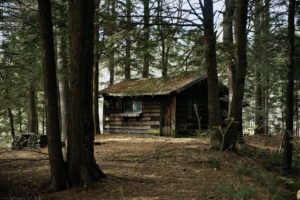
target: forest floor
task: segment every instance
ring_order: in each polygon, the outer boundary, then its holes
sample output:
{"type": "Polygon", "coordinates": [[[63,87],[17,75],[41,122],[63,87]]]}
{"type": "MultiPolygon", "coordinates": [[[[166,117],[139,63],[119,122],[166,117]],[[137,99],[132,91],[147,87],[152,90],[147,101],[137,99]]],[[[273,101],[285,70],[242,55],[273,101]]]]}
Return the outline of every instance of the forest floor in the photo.
{"type": "Polygon", "coordinates": [[[300,141],[295,139],[294,158],[294,170],[288,173],[282,170],[282,154],[278,154],[282,136],[251,136],[245,137],[247,148],[239,148],[238,152],[220,152],[210,149],[209,138],[171,138],[141,135],[99,135],[94,139],[101,144],[95,146],[95,155],[97,162],[108,178],[95,183],[93,188],[86,191],[79,187],[74,187],[69,190],[53,193],[47,193],[47,187],[50,174],[47,157],[47,148],[36,151],[8,151],[3,148],[0,152],[0,199],[58,199],[62,200],[87,199],[176,199],[219,199],[238,199],[281,200],[296,199],[296,193],[300,186],[300,141]]]}

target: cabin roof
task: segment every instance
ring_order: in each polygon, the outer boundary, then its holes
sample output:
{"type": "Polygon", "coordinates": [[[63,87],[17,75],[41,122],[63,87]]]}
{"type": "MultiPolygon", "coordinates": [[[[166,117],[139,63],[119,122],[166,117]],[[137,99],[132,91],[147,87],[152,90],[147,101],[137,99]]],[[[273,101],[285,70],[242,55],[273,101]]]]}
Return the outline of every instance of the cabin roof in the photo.
{"type": "Polygon", "coordinates": [[[163,95],[167,95],[173,92],[179,93],[184,90],[205,79],[205,77],[193,76],[176,76],[178,77],[162,78],[147,78],[126,80],[115,84],[111,86],[100,91],[98,95],[105,96],[105,95],[112,96],[150,96],[163,95]]]}

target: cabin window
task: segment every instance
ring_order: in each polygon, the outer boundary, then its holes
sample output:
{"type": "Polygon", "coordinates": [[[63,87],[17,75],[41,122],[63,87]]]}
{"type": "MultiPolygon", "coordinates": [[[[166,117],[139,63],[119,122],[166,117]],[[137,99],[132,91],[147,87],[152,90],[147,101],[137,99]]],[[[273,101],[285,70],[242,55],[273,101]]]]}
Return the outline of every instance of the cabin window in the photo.
{"type": "Polygon", "coordinates": [[[142,112],[142,102],[138,100],[128,99],[126,101],[125,99],[124,106],[124,111],[125,113],[138,112],[142,112]]]}

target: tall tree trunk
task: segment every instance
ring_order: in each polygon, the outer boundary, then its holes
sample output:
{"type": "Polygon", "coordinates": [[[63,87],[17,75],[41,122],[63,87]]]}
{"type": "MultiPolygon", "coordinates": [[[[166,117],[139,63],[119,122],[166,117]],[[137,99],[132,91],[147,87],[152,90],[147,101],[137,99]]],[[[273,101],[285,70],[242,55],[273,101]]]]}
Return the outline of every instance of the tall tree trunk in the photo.
{"type": "Polygon", "coordinates": [[[262,104],[262,100],[263,100],[262,96],[261,77],[261,73],[258,68],[258,66],[255,66],[255,127],[254,134],[263,134],[263,119],[262,114],[263,116],[262,104]]]}
{"type": "Polygon", "coordinates": [[[262,73],[261,59],[262,49],[262,17],[262,9],[263,7],[262,0],[256,0],[255,3],[254,27],[254,52],[256,53],[255,60],[255,131],[254,129],[255,134],[263,134],[263,129],[264,119],[263,115],[264,111],[263,109],[264,101],[264,93],[262,85],[263,84],[262,73]]]}
{"type": "Polygon", "coordinates": [[[266,78],[265,82],[264,95],[264,125],[263,130],[265,131],[263,131],[266,136],[269,132],[269,85],[268,87],[269,83],[269,74],[266,70],[265,74],[266,78]]]}
{"type": "Polygon", "coordinates": [[[216,48],[215,50],[216,39],[214,31],[213,16],[213,2],[210,0],[204,0],[204,33],[205,55],[205,60],[207,72],[208,92],[209,129],[211,137],[211,141],[212,147],[217,149],[222,148],[222,136],[219,130],[222,128],[222,124],[219,96],[219,89],[217,73],[216,56],[216,48]]]}
{"type": "Polygon", "coordinates": [[[100,51],[99,44],[100,46],[99,39],[99,12],[100,0],[96,0],[95,3],[96,7],[95,12],[94,33],[94,54],[93,73],[93,111],[94,129],[94,133],[95,135],[100,134],[99,112],[98,100],[99,96],[99,67],[100,51]]]}
{"type": "Polygon", "coordinates": [[[126,13],[127,17],[126,21],[128,29],[128,32],[126,38],[126,45],[125,49],[126,53],[125,72],[125,79],[127,80],[131,78],[131,36],[130,32],[131,28],[131,14],[132,10],[131,7],[132,5],[131,0],[126,0],[126,13]]]}
{"type": "Polygon", "coordinates": [[[46,117],[45,114],[46,113],[45,110],[45,103],[43,103],[43,110],[42,123],[42,135],[45,135],[45,120],[46,122],[45,117],[46,117]]]}
{"type": "Polygon", "coordinates": [[[225,143],[225,148],[231,148],[235,149],[236,141],[239,135],[241,137],[242,115],[242,105],[244,93],[245,78],[247,70],[247,57],[246,53],[247,41],[247,33],[246,28],[247,20],[248,0],[236,0],[236,4],[235,13],[236,11],[234,22],[234,28],[236,43],[237,50],[236,55],[236,75],[234,88],[233,92],[232,103],[231,108],[229,114],[229,118],[234,120],[231,126],[228,131],[225,143]]]}
{"type": "Polygon", "coordinates": [[[264,134],[265,132],[265,125],[266,117],[265,119],[266,114],[265,113],[265,109],[267,105],[266,104],[266,89],[265,72],[263,69],[263,73],[262,71],[261,76],[262,76],[260,84],[262,85],[261,88],[261,119],[262,117],[261,126],[261,134],[264,134]]]}
{"type": "Polygon", "coordinates": [[[18,110],[19,124],[19,129],[20,133],[24,132],[22,130],[22,116],[21,107],[19,107],[18,110]]]}
{"type": "MultiPolygon", "coordinates": [[[[110,80],[109,84],[110,86],[114,84],[115,65],[115,44],[116,43],[112,42],[111,49],[109,51],[109,66],[110,76],[110,80]]],[[[113,23],[112,24],[110,28],[109,35],[109,36],[113,36],[115,32],[116,24],[116,0],[112,0],[111,3],[111,15],[113,23]]]]}
{"type": "Polygon", "coordinates": [[[10,123],[11,135],[14,140],[15,137],[15,132],[14,125],[14,121],[12,113],[11,108],[7,108],[9,119],[10,123]]]}
{"type": "Polygon", "coordinates": [[[223,18],[223,39],[224,49],[227,56],[226,63],[227,72],[228,80],[229,97],[228,100],[228,111],[230,110],[232,101],[233,89],[235,77],[235,61],[233,39],[233,32],[232,28],[233,26],[234,6],[234,0],[225,0],[225,6],[226,6],[223,18]]]}
{"type": "MultiPolygon", "coordinates": [[[[166,32],[163,28],[163,25],[159,25],[161,26],[158,26],[158,30],[160,37],[161,46],[162,50],[161,55],[162,75],[162,77],[166,78],[167,77],[168,67],[167,54],[168,49],[169,49],[167,44],[166,43],[166,32]]],[[[161,24],[163,21],[163,15],[162,17],[163,9],[163,2],[162,0],[158,0],[157,2],[158,6],[157,11],[157,17],[161,24]]]]}
{"type": "MultiPolygon", "coordinates": [[[[285,130],[285,113],[283,108],[285,107],[285,101],[284,96],[285,95],[281,95],[281,109],[282,107],[281,112],[281,134],[285,135],[284,134],[285,130]]],[[[281,87],[281,93],[284,94],[285,91],[284,90],[285,82],[282,78],[281,84],[282,82],[281,87]]]]}
{"type": "Polygon", "coordinates": [[[71,0],[70,3],[70,80],[70,113],[69,130],[68,143],[67,160],[69,180],[74,185],[82,185],[85,187],[89,187],[93,180],[98,180],[105,176],[96,163],[94,156],[94,129],[92,109],[92,93],[93,61],[94,33],[94,1],[76,0],[71,0]]]}
{"type": "MultiPolygon", "coordinates": [[[[233,36],[233,32],[232,28],[233,24],[233,19],[235,11],[235,4],[234,0],[226,0],[225,3],[226,7],[224,15],[223,26],[223,39],[225,51],[227,55],[227,66],[228,86],[229,90],[228,107],[228,111],[229,113],[232,105],[233,92],[236,79],[236,61],[234,53],[233,36]]],[[[238,136],[238,141],[240,144],[244,144],[243,134],[242,117],[242,111],[241,109],[239,115],[240,123],[239,121],[238,136]]]]}
{"type": "Polygon", "coordinates": [[[41,42],[43,61],[43,78],[44,82],[45,102],[46,106],[47,134],[48,148],[50,169],[51,173],[51,189],[55,191],[62,190],[67,187],[67,180],[65,164],[63,159],[61,147],[59,121],[58,106],[57,85],[55,65],[55,57],[53,39],[53,34],[51,14],[51,0],[38,0],[38,9],[40,26],[41,42]]]}
{"type": "Polygon", "coordinates": [[[264,108],[263,106],[264,114],[264,124],[263,129],[264,134],[268,134],[269,128],[268,121],[269,123],[269,85],[270,79],[269,70],[269,61],[272,55],[271,56],[269,52],[270,46],[269,48],[270,32],[270,0],[264,0],[264,4],[263,21],[263,30],[264,50],[264,64],[265,68],[264,73],[264,108]]]}
{"type": "Polygon", "coordinates": [[[295,115],[296,127],[295,132],[297,133],[293,134],[297,137],[299,137],[300,135],[299,130],[300,132],[299,128],[300,130],[299,117],[299,91],[300,81],[297,81],[296,84],[295,102],[294,104],[295,110],[295,115]]]}
{"type": "Polygon", "coordinates": [[[293,73],[294,69],[294,65],[295,45],[294,46],[295,30],[294,20],[295,16],[295,0],[289,0],[288,17],[288,56],[287,73],[286,106],[286,114],[285,118],[286,126],[285,132],[284,159],[284,163],[287,170],[290,170],[292,167],[292,157],[293,145],[291,141],[293,137],[293,112],[294,104],[293,100],[294,78],[293,73]]]}
{"type": "Polygon", "coordinates": [[[30,99],[29,106],[29,113],[28,128],[28,132],[35,133],[37,134],[38,132],[38,120],[37,116],[36,101],[36,92],[35,87],[31,84],[29,92],[29,101],[30,99]]]}
{"type": "Polygon", "coordinates": [[[109,86],[113,85],[114,83],[115,66],[115,54],[113,50],[110,50],[109,55],[109,67],[110,77],[109,86]]]}
{"type": "Polygon", "coordinates": [[[167,67],[165,61],[165,55],[166,57],[165,52],[166,46],[165,41],[165,39],[162,32],[161,34],[161,39],[162,53],[161,57],[162,61],[161,60],[162,64],[162,77],[166,78],[167,76],[167,67]]]}
{"type": "Polygon", "coordinates": [[[167,45],[166,42],[166,41],[164,37],[161,38],[162,42],[162,75],[164,78],[168,77],[168,60],[169,56],[170,46],[167,41],[167,45]]]}
{"type": "Polygon", "coordinates": [[[142,77],[144,78],[148,78],[149,74],[150,56],[150,24],[149,26],[150,20],[150,15],[149,0],[143,0],[144,10],[144,30],[143,28],[144,34],[144,39],[143,56],[143,66],[142,77]]]}
{"type": "Polygon", "coordinates": [[[170,46],[168,42],[167,45],[165,54],[164,58],[165,57],[163,65],[164,73],[165,77],[168,77],[169,60],[169,58],[170,46]]]}
{"type": "MultiPolygon", "coordinates": [[[[65,33],[64,29],[66,29],[65,24],[65,22],[61,21],[57,27],[57,62],[58,76],[59,98],[60,103],[61,129],[61,140],[66,143],[67,137],[68,126],[69,116],[69,84],[67,76],[68,76],[68,68],[67,53],[66,51],[67,47],[65,33]]],[[[59,0],[59,4],[63,4],[63,0],[59,0]]]]}

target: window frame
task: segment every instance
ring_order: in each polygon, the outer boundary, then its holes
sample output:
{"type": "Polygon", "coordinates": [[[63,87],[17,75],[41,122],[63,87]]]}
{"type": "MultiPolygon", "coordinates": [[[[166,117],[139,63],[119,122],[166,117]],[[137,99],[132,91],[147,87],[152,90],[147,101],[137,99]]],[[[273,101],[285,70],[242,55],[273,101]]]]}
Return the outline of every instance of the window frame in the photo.
{"type": "Polygon", "coordinates": [[[127,114],[128,113],[142,113],[143,105],[141,100],[137,99],[130,98],[128,99],[124,99],[123,106],[123,113],[127,114]]]}

